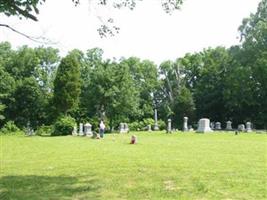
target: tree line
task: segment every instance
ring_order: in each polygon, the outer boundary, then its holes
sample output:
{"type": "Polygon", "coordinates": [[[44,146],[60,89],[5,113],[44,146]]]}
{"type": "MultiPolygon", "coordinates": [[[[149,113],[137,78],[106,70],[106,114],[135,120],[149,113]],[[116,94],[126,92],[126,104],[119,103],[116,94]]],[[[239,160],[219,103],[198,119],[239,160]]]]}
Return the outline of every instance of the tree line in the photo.
{"type": "Polygon", "coordinates": [[[60,58],[58,50],[50,47],[31,48],[26,45],[14,50],[8,42],[0,42],[0,125],[2,126],[9,121],[14,121],[16,125],[23,129],[28,123],[35,129],[42,125],[51,125],[61,116],[72,116],[78,122],[89,121],[96,126],[100,118],[104,118],[110,130],[117,127],[121,121],[132,123],[152,119],[156,107],[160,119],[164,121],[171,117],[174,127],[181,128],[184,115],[189,117],[189,124],[196,124],[199,118],[207,117],[214,121],[226,122],[230,120],[236,125],[250,120],[256,128],[267,128],[267,122],[267,0],[262,0],[259,5],[257,12],[244,20],[239,29],[242,41],[240,45],[227,48],[223,47],[209,48],[197,53],[189,53],[184,56],[173,61],[164,61],[158,66],[150,60],[142,60],[136,57],[124,58],[117,60],[103,59],[103,50],[96,48],[83,52],[77,49],[71,51],[64,58],[60,58]]]}

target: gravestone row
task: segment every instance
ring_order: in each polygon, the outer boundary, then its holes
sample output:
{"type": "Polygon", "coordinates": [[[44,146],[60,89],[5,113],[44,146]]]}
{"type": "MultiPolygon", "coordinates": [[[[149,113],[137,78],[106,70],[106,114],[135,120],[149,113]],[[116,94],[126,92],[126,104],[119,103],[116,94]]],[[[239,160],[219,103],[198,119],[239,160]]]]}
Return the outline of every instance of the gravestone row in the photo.
{"type": "Polygon", "coordinates": [[[79,126],[79,133],[77,133],[77,126],[75,125],[73,129],[72,135],[77,136],[77,135],[82,136],[93,136],[92,127],[93,126],[89,123],[87,123],[83,125],[83,123],[80,123],[79,126]]]}
{"type": "MultiPolygon", "coordinates": [[[[206,118],[202,118],[204,119],[200,119],[198,123],[198,127],[197,132],[202,132],[200,133],[208,132],[212,132],[214,128],[214,130],[221,130],[221,124],[220,122],[216,122],[214,127],[214,123],[210,123],[210,120],[206,118]]],[[[246,124],[246,129],[244,124],[242,124],[238,125],[238,131],[241,131],[252,132],[251,123],[252,122],[248,122],[246,124]]],[[[229,131],[233,130],[232,126],[232,122],[231,121],[227,121],[226,124],[226,128],[225,130],[229,131]]]]}

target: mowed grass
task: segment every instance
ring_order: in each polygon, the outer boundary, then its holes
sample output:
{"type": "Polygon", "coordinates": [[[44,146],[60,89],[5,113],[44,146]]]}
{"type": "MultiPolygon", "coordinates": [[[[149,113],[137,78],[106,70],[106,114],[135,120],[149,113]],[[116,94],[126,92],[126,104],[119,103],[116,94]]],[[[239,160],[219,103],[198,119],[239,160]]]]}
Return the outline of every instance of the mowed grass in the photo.
{"type": "Polygon", "coordinates": [[[1,136],[1,165],[0,188],[0,199],[20,199],[24,200],[53,199],[144,199],[232,199],[243,199],[254,200],[266,199],[267,159],[267,134],[244,133],[237,136],[233,133],[216,133],[206,134],[184,133],[167,134],[163,133],[147,133],[135,133],[138,138],[138,145],[129,145],[131,133],[125,135],[113,134],[105,135],[104,139],[99,140],[82,137],[67,136],[63,137],[47,137],[1,136]]]}

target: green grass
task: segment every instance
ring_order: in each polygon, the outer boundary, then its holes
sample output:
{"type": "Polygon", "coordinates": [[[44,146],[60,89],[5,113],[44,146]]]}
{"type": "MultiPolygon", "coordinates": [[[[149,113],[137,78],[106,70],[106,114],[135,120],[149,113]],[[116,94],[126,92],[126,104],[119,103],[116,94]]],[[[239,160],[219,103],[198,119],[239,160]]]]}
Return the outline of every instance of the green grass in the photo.
{"type": "Polygon", "coordinates": [[[257,200],[266,199],[267,161],[267,134],[241,134],[236,136],[232,133],[192,134],[186,133],[167,134],[162,133],[136,133],[139,143],[135,145],[129,145],[131,134],[125,135],[114,134],[105,136],[103,140],[90,139],[85,137],[74,137],[70,136],[60,137],[49,137],[1,136],[1,156],[0,199],[20,199],[24,200],[53,199],[134,199],[138,200],[149,199],[229,199],[240,199],[257,200]]]}

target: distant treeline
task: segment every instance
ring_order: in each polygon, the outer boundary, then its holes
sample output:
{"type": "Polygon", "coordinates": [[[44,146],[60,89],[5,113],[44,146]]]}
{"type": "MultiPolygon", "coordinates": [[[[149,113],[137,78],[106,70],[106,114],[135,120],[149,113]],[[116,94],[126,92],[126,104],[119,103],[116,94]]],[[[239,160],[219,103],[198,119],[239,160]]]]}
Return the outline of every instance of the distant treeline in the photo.
{"type": "Polygon", "coordinates": [[[131,123],[153,118],[154,108],[158,109],[158,118],[164,121],[171,117],[174,127],[181,128],[184,115],[189,117],[189,124],[196,124],[199,118],[206,117],[213,121],[219,121],[223,123],[229,120],[235,125],[251,121],[256,128],[267,128],[267,12],[266,1],[262,1],[259,5],[257,12],[244,20],[239,29],[242,41],[239,46],[233,46],[228,49],[223,47],[209,48],[198,53],[188,54],[174,61],[164,61],[158,66],[151,61],[134,57],[117,60],[106,60],[102,58],[103,50],[96,48],[83,52],[77,49],[73,50],[65,57],[60,58],[58,49],[44,47],[32,48],[24,46],[14,50],[8,42],[0,43],[0,125],[2,126],[8,121],[14,121],[17,126],[24,127],[29,123],[32,127],[36,128],[41,125],[51,125],[59,116],[69,115],[81,122],[90,121],[95,124],[102,116],[110,128],[117,127],[120,122],[127,122],[131,123]]]}

